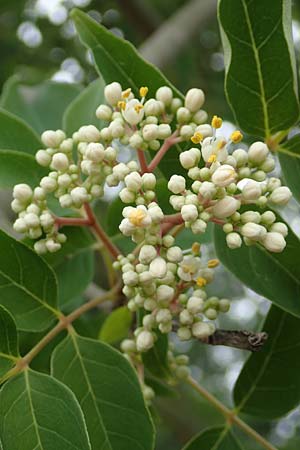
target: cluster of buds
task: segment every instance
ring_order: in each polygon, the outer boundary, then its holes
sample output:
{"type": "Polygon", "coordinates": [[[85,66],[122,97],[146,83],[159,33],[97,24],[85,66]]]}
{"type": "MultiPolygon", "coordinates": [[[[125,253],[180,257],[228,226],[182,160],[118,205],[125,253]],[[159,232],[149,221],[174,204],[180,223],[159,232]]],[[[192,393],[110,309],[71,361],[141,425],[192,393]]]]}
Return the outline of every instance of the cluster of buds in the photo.
{"type": "Polygon", "coordinates": [[[162,333],[168,333],[173,330],[177,332],[178,337],[182,340],[187,340],[192,338],[205,339],[215,331],[214,324],[207,320],[215,320],[220,312],[228,312],[230,304],[228,300],[215,297],[208,297],[205,288],[214,278],[214,268],[219,264],[218,260],[211,260],[204,264],[199,253],[200,249],[199,244],[194,244],[191,250],[187,253],[182,251],[180,247],[175,245],[175,241],[173,236],[166,234],[162,239],[160,244],[152,245],[148,243],[141,246],[137,257],[131,253],[126,257],[120,256],[114,264],[114,269],[121,269],[124,286],[123,293],[128,299],[128,308],[132,311],[145,311],[141,324],[135,331],[133,340],[126,340],[122,347],[127,353],[139,353],[144,352],[152,348],[157,337],[155,332],[156,328],[162,333]]]}

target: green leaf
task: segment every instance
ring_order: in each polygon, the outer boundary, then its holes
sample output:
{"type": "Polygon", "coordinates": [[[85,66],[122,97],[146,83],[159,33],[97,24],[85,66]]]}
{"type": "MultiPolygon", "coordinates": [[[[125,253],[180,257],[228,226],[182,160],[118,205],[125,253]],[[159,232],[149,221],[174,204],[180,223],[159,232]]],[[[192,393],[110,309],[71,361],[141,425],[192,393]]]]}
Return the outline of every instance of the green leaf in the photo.
{"type": "MultiPolygon", "coordinates": [[[[285,250],[281,253],[274,253],[268,252],[263,246],[257,245],[248,247],[243,244],[241,248],[232,250],[227,247],[224,233],[221,227],[215,226],[214,235],[214,239],[217,255],[223,264],[246,285],[261,295],[272,301],[275,305],[288,312],[296,316],[300,316],[300,267],[299,263],[300,245],[300,241],[290,228],[286,240],[287,244],[285,250]]],[[[283,221],[279,216],[279,220],[283,221]]]]}
{"type": "Polygon", "coordinates": [[[69,83],[59,83],[52,81],[46,81],[40,84],[31,86],[21,83],[17,77],[12,77],[7,82],[4,87],[0,102],[0,106],[4,109],[14,114],[22,119],[34,129],[37,133],[41,134],[44,130],[51,129],[55,130],[62,127],[62,119],[64,111],[81,90],[80,86],[69,83]]]}
{"type": "Polygon", "coordinates": [[[300,182],[299,184],[300,176],[300,135],[297,135],[287,141],[279,147],[278,152],[279,159],[284,178],[287,184],[290,188],[295,198],[300,202],[300,182]]]}
{"type": "Polygon", "coordinates": [[[11,369],[14,365],[16,360],[19,356],[18,336],[15,321],[11,315],[4,307],[0,306],[0,378],[11,369]]]}
{"type": "Polygon", "coordinates": [[[46,170],[37,164],[33,156],[22,152],[11,150],[0,150],[0,188],[12,188],[19,183],[26,183],[33,187],[39,184],[41,178],[47,174],[46,170]]]}
{"type": "Polygon", "coordinates": [[[243,450],[243,448],[228,428],[217,427],[215,428],[211,428],[204,431],[197,435],[193,438],[186,444],[182,450],[243,450]]]}
{"type": "Polygon", "coordinates": [[[19,242],[0,230],[0,287],[1,291],[0,302],[14,316],[18,328],[27,331],[41,331],[49,326],[57,315],[56,305],[57,303],[57,284],[54,272],[46,263],[42,258],[25,245],[19,242]]]}
{"type": "Polygon", "coordinates": [[[21,119],[14,115],[0,108],[0,149],[11,150],[16,150],[31,154],[35,154],[37,150],[41,148],[42,144],[40,140],[38,135],[21,119]]]}
{"type": "MultiPolygon", "coordinates": [[[[146,85],[149,89],[149,96],[153,97],[158,88],[165,85],[169,86],[177,97],[183,98],[182,94],[170,83],[160,71],[141,57],[131,43],[116,36],[83,12],[75,8],[71,13],[71,16],[74,21],[77,31],[84,45],[92,51],[96,67],[98,71],[103,77],[107,84],[117,80],[125,88],[130,87],[135,94],[139,95],[139,88],[146,85]]],[[[178,145],[172,147],[165,156],[159,166],[163,174],[168,177],[173,173],[183,174],[184,170],[179,162],[178,155],[180,148],[178,145]]]]}
{"type": "Polygon", "coordinates": [[[58,302],[61,307],[69,302],[84,291],[93,278],[94,272],[94,253],[88,250],[74,255],[73,257],[68,257],[61,263],[53,267],[57,277],[58,285],[58,302]]]}
{"type": "Polygon", "coordinates": [[[239,411],[266,419],[273,419],[282,416],[287,413],[298,405],[300,401],[300,379],[299,375],[300,365],[299,355],[300,331],[300,320],[273,306],[272,307],[263,326],[263,331],[267,332],[269,337],[266,343],[261,351],[253,354],[249,358],[243,368],[236,383],[234,391],[234,401],[239,411]]]}
{"type": "Polygon", "coordinates": [[[94,125],[99,127],[100,122],[95,113],[98,106],[104,102],[104,82],[101,77],[91,83],[75,98],[65,111],[63,119],[63,127],[69,137],[82,126],[85,125],[94,125]]]}
{"type": "Polygon", "coordinates": [[[29,370],[25,370],[16,377],[8,381],[0,391],[0,434],[4,450],[91,450],[88,436],[82,412],[73,393],[64,385],[50,376],[29,370]]]}
{"type": "Polygon", "coordinates": [[[71,334],[58,346],[54,352],[52,360],[52,372],[54,376],[70,387],[75,394],[81,406],[84,413],[90,438],[92,449],[97,450],[101,448],[109,450],[117,450],[140,449],[148,450],[153,449],[153,425],[148,412],[145,406],[139,383],[133,369],[126,359],[117,351],[107,345],[97,341],[71,334]]]}
{"type": "Polygon", "coordinates": [[[160,331],[156,331],[156,332],[158,338],[153,347],[148,351],[142,355],[143,362],[145,366],[149,371],[153,375],[162,378],[166,379],[170,378],[171,373],[168,364],[167,356],[168,350],[168,337],[166,334],[162,334],[160,331]]]}
{"type": "Polygon", "coordinates": [[[132,315],[127,306],[123,306],[118,308],[113,311],[109,315],[101,327],[99,335],[99,339],[105,342],[110,344],[115,343],[127,337],[129,332],[132,321],[132,315]]]}
{"type": "Polygon", "coordinates": [[[120,234],[119,226],[123,218],[122,213],[124,206],[129,206],[123,203],[119,197],[118,197],[112,201],[109,205],[106,216],[106,228],[109,236],[114,236],[118,234],[120,234]]]}
{"type": "Polygon", "coordinates": [[[275,2],[271,0],[254,1],[250,0],[219,0],[219,20],[224,51],[226,76],[225,81],[225,88],[228,100],[237,121],[243,130],[250,134],[268,137],[278,131],[287,129],[297,121],[299,113],[297,86],[296,68],[292,38],[291,0],[275,2]]]}

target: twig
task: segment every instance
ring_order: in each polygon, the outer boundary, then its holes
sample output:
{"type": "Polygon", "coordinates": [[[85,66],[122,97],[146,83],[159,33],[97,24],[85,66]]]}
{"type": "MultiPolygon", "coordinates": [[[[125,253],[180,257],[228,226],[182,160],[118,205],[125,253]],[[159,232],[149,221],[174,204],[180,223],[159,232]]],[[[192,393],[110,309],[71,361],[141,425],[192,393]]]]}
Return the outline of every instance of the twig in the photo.
{"type": "Polygon", "coordinates": [[[263,332],[255,333],[250,331],[238,330],[227,330],[217,329],[212,335],[205,339],[201,339],[201,342],[211,345],[220,345],[227,346],[250,351],[255,352],[260,351],[265,343],[268,337],[267,333],[263,332]]]}
{"type": "Polygon", "coordinates": [[[181,142],[181,138],[177,136],[179,135],[177,129],[170,137],[166,139],[161,147],[158,151],[153,159],[150,163],[147,170],[149,172],[151,172],[157,167],[161,160],[169,149],[172,146],[177,143],[181,142]]]}
{"type": "Polygon", "coordinates": [[[188,384],[217,409],[225,418],[228,426],[235,424],[243,430],[247,434],[251,437],[263,447],[267,450],[277,450],[275,447],[248,425],[241,419],[236,415],[235,411],[229,409],[215,397],[205,389],[197,383],[195,379],[190,376],[186,380],[188,384]]]}
{"type": "Polygon", "coordinates": [[[140,164],[141,173],[143,174],[147,172],[148,172],[148,168],[146,159],[144,150],[138,149],[137,152],[138,159],[140,164]]]}

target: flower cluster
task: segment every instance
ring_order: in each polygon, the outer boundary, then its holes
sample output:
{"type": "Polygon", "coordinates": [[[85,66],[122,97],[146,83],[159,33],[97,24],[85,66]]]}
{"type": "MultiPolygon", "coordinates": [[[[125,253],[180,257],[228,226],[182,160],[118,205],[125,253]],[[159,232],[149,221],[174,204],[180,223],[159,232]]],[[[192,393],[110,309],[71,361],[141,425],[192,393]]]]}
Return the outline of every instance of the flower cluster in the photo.
{"type": "Polygon", "coordinates": [[[217,131],[222,125],[222,119],[215,115],[209,124],[207,114],[202,108],[206,97],[201,89],[191,88],[182,100],[167,86],[160,87],[153,98],[148,98],[148,87],[141,87],[136,95],[129,89],[123,90],[119,83],[115,82],[106,86],[104,92],[106,103],[99,105],[95,114],[103,126],[85,125],[67,139],[65,132],[48,130],[41,135],[45,147],[37,152],[36,159],[41,166],[49,168],[49,172],[34,189],[24,183],[14,187],[12,208],[19,215],[14,224],[15,230],[37,240],[33,248],[40,254],[59,250],[66,237],[59,229],[66,219],[55,216],[49,209],[49,198],[53,196],[68,213],[75,211],[84,222],[88,203],[103,196],[105,186],[120,186],[119,196],[124,205],[120,227],[120,232],[138,245],[128,256],[120,255],[114,263],[114,269],[122,271],[123,291],[131,311],[139,311],[140,321],[133,338],[123,341],[122,350],[132,359],[153,347],[157,337],[156,329],[165,334],[175,330],[179,338],[184,340],[192,338],[205,339],[215,331],[214,321],[219,314],[229,311],[229,300],[207,295],[206,285],[212,281],[218,260],[202,261],[199,244],[195,243],[191,249],[180,249],[174,236],[178,230],[187,227],[196,235],[204,233],[210,221],[223,226],[227,244],[232,249],[240,247],[243,241],[247,246],[258,243],[271,252],[281,252],[286,244],[287,228],[267,206],[287,204],[292,194],[278,179],[269,175],[276,165],[265,142],[253,142],[248,149],[241,142],[243,135],[237,130],[227,139],[217,131]],[[174,214],[166,215],[157,200],[157,179],[153,172],[171,145],[183,143],[185,150],[179,154],[180,165],[187,171],[187,178],[174,173],[167,182],[174,214]],[[121,162],[119,152],[125,144],[135,155],[128,163],[121,162]],[[148,150],[157,152],[151,162],[147,161],[148,150]]]}

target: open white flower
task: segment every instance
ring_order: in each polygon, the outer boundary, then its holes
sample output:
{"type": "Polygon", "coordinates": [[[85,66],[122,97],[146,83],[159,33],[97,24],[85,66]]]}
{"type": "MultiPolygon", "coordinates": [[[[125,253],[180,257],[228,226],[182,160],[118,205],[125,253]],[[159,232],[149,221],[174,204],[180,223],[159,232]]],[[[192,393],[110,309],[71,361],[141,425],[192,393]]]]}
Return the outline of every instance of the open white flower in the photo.
{"type": "Polygon", "coordinates": [[[219,137],[215,139],[208,137],[203,140],[202,146],[201,150],[202,156],[205,162],[214,162],[216,161],[221,162],[225,162],[228,156],[228,153],[226,148],[226,144],[227,142],[223,136],[219,136],[219,137]]]}
{"type": "Polygon", "coordinates": [[[181,280],[189,282],[189,281],[196,280],[199,276],[200,271],[202,267],[202,265],[201,261],[199,257],[189,256],[184,256],[183,260],[182,261],[179,265],[179,267],[177,273],[181,280]]]}

